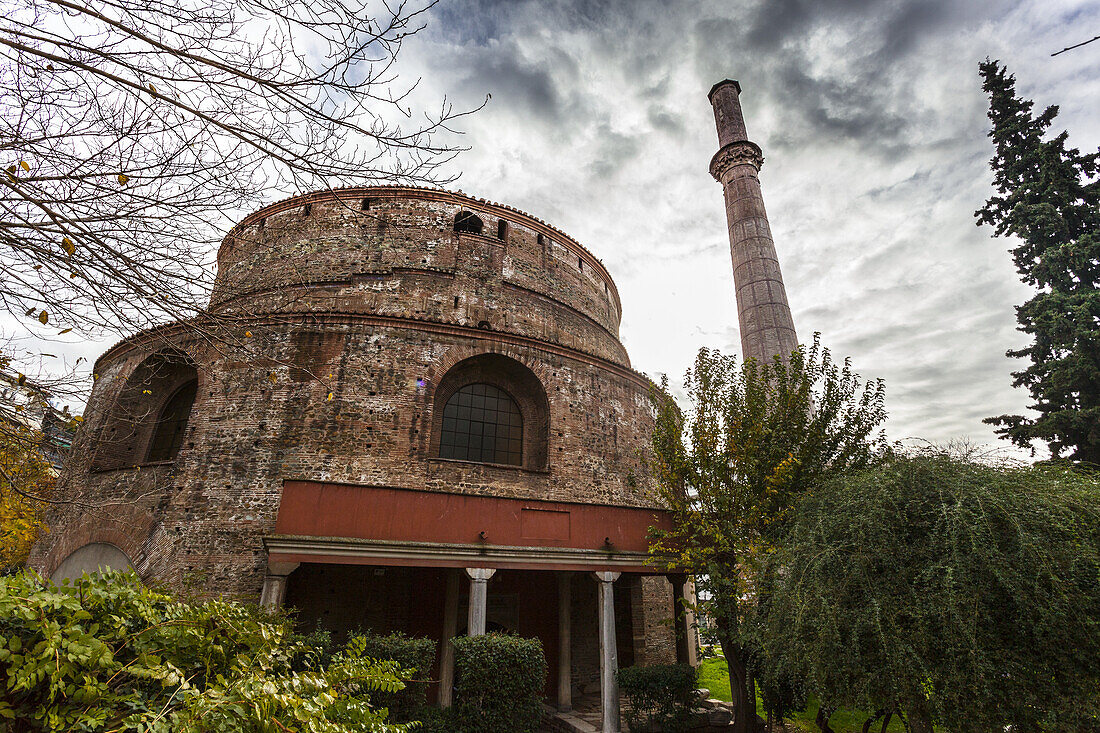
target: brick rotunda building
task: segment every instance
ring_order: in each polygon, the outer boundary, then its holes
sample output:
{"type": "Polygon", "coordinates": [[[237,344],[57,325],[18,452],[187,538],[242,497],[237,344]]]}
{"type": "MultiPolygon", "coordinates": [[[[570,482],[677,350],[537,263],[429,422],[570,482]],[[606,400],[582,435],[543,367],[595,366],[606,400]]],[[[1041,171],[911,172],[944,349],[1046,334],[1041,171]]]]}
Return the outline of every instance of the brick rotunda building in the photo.
{"type": "MultiPolygon", "coordinates": [[[[675,600],[691,591],[684,576],[662,575],[647,564],[647,530],[671,521],[658,503],[645,465],[654,421],[649,380],[634,371],[617,336],[621,312],[617,289],[603,265],[572,238],[526,213],[456,193],[408,187],[370,187],[303,195],[266,207],[240,221],[223,242],[209,310],[231,324],[232,338],[215,338],[193,324],[173,324],[138,334],[109,349],[94,366],[97,378],[61,493],[79,501],[58,506],[47,519],[52,531],[35,547],[30,564],[57,580],[101,567],[133,567],[146,580],[298,609],[299,620],[340,633],[359,628],[427,636],[441,641],[432,676],[439,702],[448,705],[453,675],[452,636],[501,629],[542,639],[551,671],[546,696],[567,709],[576,691],[601,691],[604,731],[618,731],[616,666],[694,660],[690,616],[674,614],[675,600]]],[[[797,339],[760,188],[761,149],[747,138],[737,82],[725,79],[709,92],[720,144],[709,171],[723,187],[743,355],[764,361],[789,355],[797,339]]]]}
{"type": "MultiPolygon", "coordinates": [[[[409,187],[369,187],[303,195],[268,206],[245,218],[224,238],[209,310],[234,321],[236,344],[210,338],[182,323],[128,337],[101,356],[67,488],[83,497],[79,505],[56,510],[31,563],[57,580],[102,566],[132,567],[146,580],[297,609],[300,622],[341,633],[362,627],[439,639],[497,629],[541,638],[550,668],[546,696],[566,709],[577,692],[609,688],[615,666],[690,661],[695,647],[674,631],[674,598],[687,589],[683,576],[664,577],[647,564],[647,528],[669,521],[656,502],[645,462],[653,423],[650,381],[633,370],[619,339],[620,303],[614,282],[599,260],[569,236],[524,212],[457,193],[409,187]]],[[[433,676],[439,701],[448,704],[454,650],[442,642],[433,676]]]]}

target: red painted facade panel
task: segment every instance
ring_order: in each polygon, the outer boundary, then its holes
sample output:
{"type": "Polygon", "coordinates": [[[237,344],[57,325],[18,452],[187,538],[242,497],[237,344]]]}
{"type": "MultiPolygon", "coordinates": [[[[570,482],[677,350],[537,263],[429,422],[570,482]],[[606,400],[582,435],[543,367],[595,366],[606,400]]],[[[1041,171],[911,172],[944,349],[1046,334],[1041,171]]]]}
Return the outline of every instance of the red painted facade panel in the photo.
{"type": "Polygon", "coordinates": [[[275,528],[277,535],[365,539],[386,541],[455,544],[486,543],[499,546],[570,548],[594,550],[611,548],[621,552],[646,552],[648,527],[670,528],[672,519],[667,511],[629,507],[544,501],[302,481],[286,481],[284,485],[275,528]]]}

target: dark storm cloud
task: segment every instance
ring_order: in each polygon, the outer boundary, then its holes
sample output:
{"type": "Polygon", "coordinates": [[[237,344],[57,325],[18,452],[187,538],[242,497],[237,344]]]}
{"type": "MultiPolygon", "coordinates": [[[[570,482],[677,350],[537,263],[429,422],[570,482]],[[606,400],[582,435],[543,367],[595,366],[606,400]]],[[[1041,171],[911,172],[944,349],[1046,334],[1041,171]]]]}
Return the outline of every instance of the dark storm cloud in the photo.
{"type": "Polygon", "coordinates": [[[560,123],[566,115],[576,114],[575,100],[564,93],[561,87],[576,77],[576,63],[567,56],[557,53],[557,63],[553,66],[527,60],[513,40],[502,43],[479,47],[478,51],[465,55],[464,76],[459,82],[459,88],[470,96],[490,95],[503,104],[534,115],[539,119],[554,124],[560,123]]]}

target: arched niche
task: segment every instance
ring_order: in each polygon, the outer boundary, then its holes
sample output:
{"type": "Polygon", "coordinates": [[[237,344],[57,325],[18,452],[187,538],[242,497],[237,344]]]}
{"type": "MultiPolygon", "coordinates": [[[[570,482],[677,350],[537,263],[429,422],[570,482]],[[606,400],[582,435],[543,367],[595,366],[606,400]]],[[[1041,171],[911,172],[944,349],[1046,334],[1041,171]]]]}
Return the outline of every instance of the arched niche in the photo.
{"type": "Polygon", "coordinates": [[[472,212],[466,210],[462,210],[457,213],[454,220],[454,232],[463,233],[481,234],[484,226],[482,219],[472,212]]]}
{"type": "MultiPolygon", "coordinates": [[[[546,391],[538,377],[525,364],[504,355],[490,353],[473,356],[456,363],[440,380],[433,395],[431,455],[438,458],[454,458],[454,454],[443,447],[444,419],[453,417],[455,402],[451,399],[461,395],[471,395],[476,392],[491,393],[494,400],[494,410],[505,402],[504,397],[510,400],[521,416],[522,450],[521,460],[487,461],[483,459],[475,461],[519,466],[528,470],[546,471],[548,462],[549,408],[546,391]],[[481,384],[493,389],[480,389],[481,384]]],[[[506,415],[512,408],[505,406],[499,408],[498,415],[506,415]]],[[[483,407],[464,406],[484,411],[483,407]]]]}
{"type": "Polygon", "coordinates": [[[86,573],[90,575],[105,570],[121,570],[132,569],[133,565],[129,557],[120,549],[114,545],[106,543],[94,542],[82,546],[67,556],[50,575],[50,580],[56,584],[60,584],[65,579],[76,580],[86,573]]]}
{"type": "Polygon", "coordinates": [[[198,371],[190,357],[177,351],[163,351],[149,356],[131,373],[98,427],[95,440],[95,452],[91,465],[91,470],[105,470],[127,467],[149,462],[173,461],[182,444],[198,386],[198,371]]]}

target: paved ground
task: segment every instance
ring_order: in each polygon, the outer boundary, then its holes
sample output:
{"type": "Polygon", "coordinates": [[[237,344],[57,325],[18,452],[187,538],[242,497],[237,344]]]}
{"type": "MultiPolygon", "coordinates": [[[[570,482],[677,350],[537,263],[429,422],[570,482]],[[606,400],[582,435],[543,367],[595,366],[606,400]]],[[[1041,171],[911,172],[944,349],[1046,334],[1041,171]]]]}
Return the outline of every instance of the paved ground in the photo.
{"type": "MultiPolygon", "coordinates": [[[[587,695],[573,701],[573,708],[569,715],[573,718],[589,725],[594,731],[600,731],[602,723],[602,712],[599,695],[587,695]]],[[[539,733],[560,733],[565,728],[546,723],[539,733]]],[[[623,733],[629,733],[629,729],[624,722],[622,726],[623,733]]]]}

